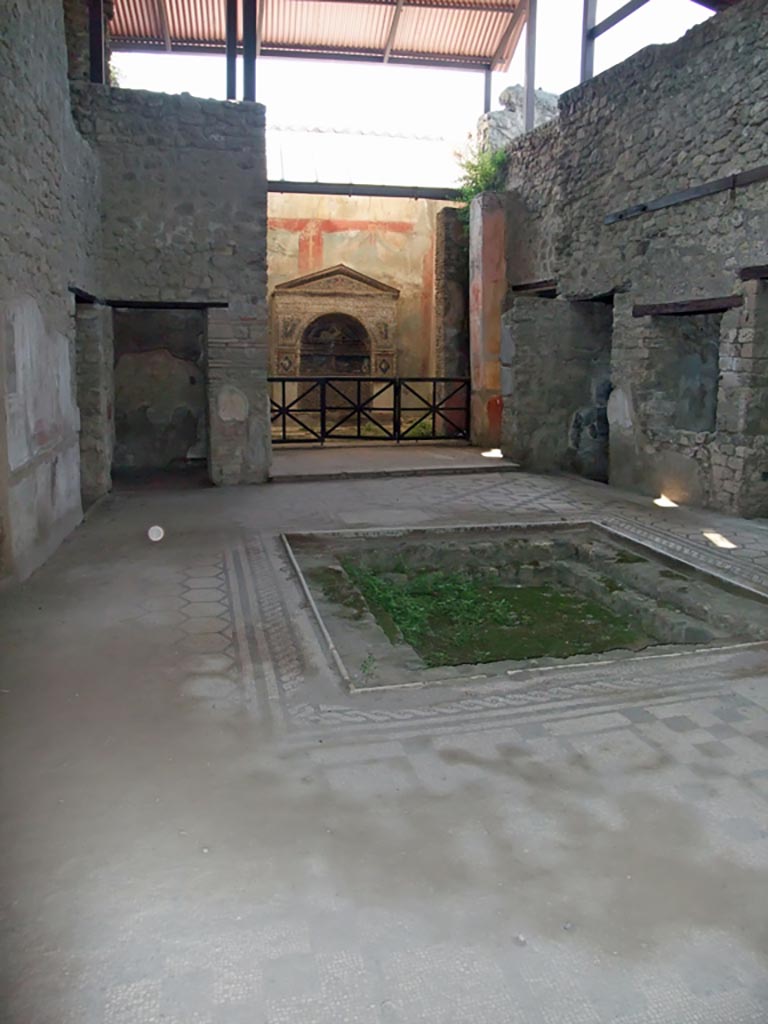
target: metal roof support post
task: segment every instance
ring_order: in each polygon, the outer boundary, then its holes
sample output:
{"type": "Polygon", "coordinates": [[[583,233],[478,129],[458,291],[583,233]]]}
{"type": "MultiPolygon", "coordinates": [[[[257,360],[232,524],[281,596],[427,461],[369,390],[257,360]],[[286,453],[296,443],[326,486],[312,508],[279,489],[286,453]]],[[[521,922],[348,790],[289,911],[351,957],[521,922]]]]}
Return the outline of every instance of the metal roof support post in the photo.
{"type": "Polygon", "coordinates": [[[243,0],[242,20],[243,28],[243,100],[254,102],[256,97],[256,55],[257,35],[256,0],[243,0]]]}
{"type": "Polygon", "coordinates": [[[105,82],[106,61],[105,56],[104,21],[103,0],[88,0],[89,36],[90,64],[89,78],[91,82],[101,84],[105,82]]]}
{"type": "Polygon", "coordinates": [[[484,113],[489,113],[491,109],[492,70],[490,66],[484,70],[484,113]]]}
{"type": "Polygon", "coordinates": [[[525,72],[524,102],[525,112],[525,131],[532,131],[535,125],[535,73],[536,51],[536,38],[537,0],[529,0],[526,27],[525,72]]]}
{"type": "Polygon", "coordinates": [[[594,57],[595,39],[593,33],[595,27],[597,14],[597,0],[584,0],[581,59],[581,82],[586,81],[594,76],[594,57]]]}
{"type": "Polygon", "coordinates": [[[237,19],[238,0],[226,0],[226,95],[229,100],[237,100],[237,80],[236,69],[237,47],[237,19]]]}

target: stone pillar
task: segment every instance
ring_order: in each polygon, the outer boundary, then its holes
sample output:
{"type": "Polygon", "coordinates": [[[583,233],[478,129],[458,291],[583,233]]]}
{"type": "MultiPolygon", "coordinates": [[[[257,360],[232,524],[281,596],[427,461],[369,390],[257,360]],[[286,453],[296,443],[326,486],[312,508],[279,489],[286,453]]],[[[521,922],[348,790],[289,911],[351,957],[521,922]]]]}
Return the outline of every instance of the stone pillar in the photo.
{"type": "Polygon", "coordinates": [[[111,472],[114,442],[114,396],[113,321],[112,309],[103,305],[78,303],[76,307],[76,344],[77,400],[80,418],[80,484],[82,503],[85,509],[111,489],[111,472]]]}
{"type": "Polygon", "coordinates": [[[768,281],[752,281],[744,284],[744,307],[727,312],[723,317],[720,354],[720,376],[717,404],[717,434],[711,457],[713,506],[723,511],[750,517],[768,517],[768,281]]]}
{"type": "Polygon", "coordinates": [[[219,485],[232,485],[264,482],[268,479],[271,459],[267,373],[267,328],[264,306],[248,307],[234,305],[227,308],[211,308],[208,313],[207,344],[209,427],[209,473],[212,483],[219,485]]]}
{"type": "Polygon", "coordinates": [[[474,443],[485,447],[499,445],[501,430],[501,384],[500,361],[501,318],[507,289],[506,270],[506,196],[496,193],[483,193],[472,201],[470,213],[470,285],[469,289],[470,363],[472,386],[471,436],[474,443]]]}

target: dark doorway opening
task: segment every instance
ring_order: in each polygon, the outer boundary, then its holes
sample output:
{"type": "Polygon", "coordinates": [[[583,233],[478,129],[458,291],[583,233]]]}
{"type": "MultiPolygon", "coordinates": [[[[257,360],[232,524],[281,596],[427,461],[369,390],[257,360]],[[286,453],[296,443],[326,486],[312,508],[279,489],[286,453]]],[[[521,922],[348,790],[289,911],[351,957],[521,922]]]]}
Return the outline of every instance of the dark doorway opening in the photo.
{"type": "Polygon", "coordinates": [[[147,481],[171,475],[200,483],[207,477],[206,311],[198,308],[184,309],[114,308],[115,440],[112,477],[147,481]]]}

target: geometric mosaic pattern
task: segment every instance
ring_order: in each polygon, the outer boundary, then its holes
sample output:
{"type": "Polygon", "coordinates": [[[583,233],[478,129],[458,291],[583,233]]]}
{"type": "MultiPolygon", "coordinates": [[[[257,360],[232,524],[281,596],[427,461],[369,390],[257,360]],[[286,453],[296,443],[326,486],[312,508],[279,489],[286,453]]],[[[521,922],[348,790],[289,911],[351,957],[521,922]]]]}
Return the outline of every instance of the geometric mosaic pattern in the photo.
{"type": "MultiPolygon", "coordinates": [[[[148,547],[142,536],[110,586],[124,594],[126,627],[139,641],[126,653],[135,679],[149,678],[157,689],[158,740],[172,732],[174,756],[188,757],[179,783],[153,771],[121,808],[130,840],[118,845],[100,841],[97,820],[43,883],[78,904],[62,928],[52,898],[11,910],[29,917],[10,948],[31,952],[12,980],[9,1019],[21,1024],[341,1024],[764,1024],[768,1014],[768,643],[539,668],[452,685],[348,694],[330,665],[279,538],[282,531],[593,519],[768,593],[768,530],[762,525],[681,509],[668,513],[600,487],[562,479],[507,475],[302,484],[185,495],[178,541],[173,536],[179,497],[113,498],[26,587],[30,608],[55,580],[65,592],[55,628],[87,629],[77,618],[78,600],[84,600],[83,561],[102,562],[107,518],[166,517],[167,545],[148,547]],[[714,551],[702,537],[712,528],[739,545],[731,551],[714,551]],[[185,747],[185,730],[213,739],[200,750],[185,747]]],[[[126,766],[142,759],[141,747],[123,752],[126,766]]]]}

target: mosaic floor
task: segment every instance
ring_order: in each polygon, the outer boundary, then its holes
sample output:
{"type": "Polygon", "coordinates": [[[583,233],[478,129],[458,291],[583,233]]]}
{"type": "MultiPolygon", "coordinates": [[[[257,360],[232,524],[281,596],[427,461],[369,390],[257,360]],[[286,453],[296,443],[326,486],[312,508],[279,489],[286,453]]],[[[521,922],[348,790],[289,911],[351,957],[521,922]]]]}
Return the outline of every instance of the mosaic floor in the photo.
{"type": "Polygon", "coordinates": [[[698,511],[665,508],[596,485],[520,474],[274,484],[259,488],[121,494],[101,504],[47,565],[22,587],[0,593],[0,701],[7,871],[3,907],[4,1019],[19,1024],[395,1024],[614,1024],[744,1024],[768,1020],[768,643],[531,669],[460,685],[347,694],[330,665],[280,541],[281,531],[593,519],[768,596],[768,527],[698,511]],[[704,533],[725,537],[735,548],[715,548],[704,533]],[[155,523],[166,529],[160,544],[146,538],[155,523]]]}

